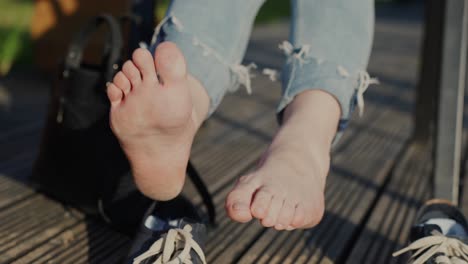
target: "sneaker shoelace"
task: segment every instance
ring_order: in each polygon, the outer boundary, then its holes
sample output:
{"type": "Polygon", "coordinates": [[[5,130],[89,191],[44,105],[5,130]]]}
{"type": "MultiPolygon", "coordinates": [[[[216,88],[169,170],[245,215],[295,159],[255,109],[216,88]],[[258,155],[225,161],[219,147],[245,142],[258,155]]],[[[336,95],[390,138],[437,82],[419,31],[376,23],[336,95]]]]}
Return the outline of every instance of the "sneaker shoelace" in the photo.
{"type": "Polygon", "coordinates": [[[177,228],[171,229],[151,246],[147,251],[134,259],[133,264],[139,264],[150,257],[160,255],[152,264],[177,264],[181,263],[188,264],[193,264],[191,257],[190,252],[193,249],[199,257],[203,264],[206,264],[205,256],[201,248],[193,238],[191,231],[192,231],[192,227],[189,225],[185,225],[184,229],[177,228]]]}
{"type": "Polygon", "coordinates": [[[398,256],[409,251],[415,251],[412,256],[413,264],[422,264],[427,262],[431,257],[435,256],[435,264],[468,264],[468,246],[461,241],[455,238],[447,237],[435,230],[431,233],[433,236],[424,237],[411,243],[409,246],[398,251],[392,254],[394,257],[398,256]],[[438,253],[440,255],[434,256],[438,253]]]}

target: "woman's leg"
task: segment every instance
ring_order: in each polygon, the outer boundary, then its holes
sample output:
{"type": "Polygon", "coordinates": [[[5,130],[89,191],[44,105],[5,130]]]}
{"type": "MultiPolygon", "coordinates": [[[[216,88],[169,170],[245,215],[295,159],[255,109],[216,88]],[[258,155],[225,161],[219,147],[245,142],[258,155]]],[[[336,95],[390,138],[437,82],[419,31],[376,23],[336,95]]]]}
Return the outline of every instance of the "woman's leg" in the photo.
{"type": "Polygon", "coordinates": [[[373,0],[294,0],[291,33],[291,42],[281,44],[288,58],[283,71],[283,95],[278,110],[282,124],[272,143],[264,155],[263,162],[255,172],[242,177],[227,199],[226,206],[231,217],[242,222],[257,218],[267,227],[273,226],[278,230],[310,227],[316,225],[321,219],[324,212],[324,187],[329,168],[331,146],[336,133],[344,128],[349,119],[356,101],[362,106],[362,94],[372,81],[365,71],[372,43],[374,19],[373,0]]]}
{"type": "Polygon", "coordinates": [[[127,61],[108,87],[108,95],[111,102],[111,126],[130,161],[137,186],[146,195],[157,200],[166,200],[174,198],[181,190],[184,182],[187,163],[193,138],[204,119],[215,110],[227,90],[237,88],[240,84],[249,85],[248,68],[239,64],[242,60],[255,16],[263,0],[246,1],[214,0],[184,1],[176,0],[171,3],[166,17],[156,29],[154,41],[149,51],[145,49],[139,49],[134,52],[132,60],[127,61]]]}

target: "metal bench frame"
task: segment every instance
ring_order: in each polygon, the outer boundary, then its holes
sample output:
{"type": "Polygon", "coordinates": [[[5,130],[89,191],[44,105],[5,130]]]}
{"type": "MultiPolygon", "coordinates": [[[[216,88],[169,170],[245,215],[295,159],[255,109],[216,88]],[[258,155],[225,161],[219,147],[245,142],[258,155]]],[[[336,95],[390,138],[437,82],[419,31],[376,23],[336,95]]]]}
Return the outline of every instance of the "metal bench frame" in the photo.
{"type": "Polygon", "coordinates": [[[460,172],[462,152],[463,113],[465,84],[468,18],[468,0],[427,0],[425,14],[426,18],[423,54],[423,61],[417,93],[415,113],[415,123],[414,138],[417,142],[425,144],[434,144],[434,197],[450,200],[455,204],[459,202],[460,172]]]}

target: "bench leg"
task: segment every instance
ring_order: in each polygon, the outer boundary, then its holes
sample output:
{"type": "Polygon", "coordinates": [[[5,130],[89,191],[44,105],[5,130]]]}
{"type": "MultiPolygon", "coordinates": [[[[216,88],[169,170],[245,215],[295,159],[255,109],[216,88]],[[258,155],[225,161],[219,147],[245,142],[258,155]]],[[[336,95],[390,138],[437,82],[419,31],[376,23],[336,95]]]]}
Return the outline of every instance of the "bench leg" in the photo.
{"type": "Polygon", "coordinates": [[[436,127],[437,127],[435,139],[435,171],[434,192],[436,198],[445,198],[458,205],[459,181],[463,122],[463,111],[466,64],[467,36],[467,0],[446,0],[445,5],[444,23],[443,30],[442,63],[438,103],[438,109],[436,127]]]}
{"type": "Polygon", "coordinates": [[[424,5],[425,11],[423,49],[421,55],[422,62],[419,77],[419,82],[416,88],[416,93],[414,113],[414,121],[413,142],[424,146],[431,142],[434,131],[434,124],[436,117],[436,98],[437,98],[440,80],[442,49],[442,39],[444,20],[444,10],[445,2],[440,0],[427,0],[424,5]]]}

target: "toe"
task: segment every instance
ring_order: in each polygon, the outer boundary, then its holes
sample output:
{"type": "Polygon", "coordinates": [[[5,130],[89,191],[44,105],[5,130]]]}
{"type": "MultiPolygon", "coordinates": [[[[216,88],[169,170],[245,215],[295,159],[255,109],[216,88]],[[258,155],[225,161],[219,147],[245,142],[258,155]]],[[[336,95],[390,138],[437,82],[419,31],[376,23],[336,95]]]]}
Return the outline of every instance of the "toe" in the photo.
{"type": "Polygon", "coordinates": [[[299,204],[295,206],[294,216],[290,225],[291,228],[300,228],[304,226],[305,224],[305,215],[303,206],[300,204],[299,204]]]}
{"type": "Polygon", "coordinates": [[[143,80],[147,80],[152,81],[156,80],[156,72],[152,54],[146,49],[140,48],[136,50],[135,50],[132,56],[132,60],[134,64],[138,69],[141,73],[142,77],[143,80]]]}
{"type": "Polygon", "coordinates": [[[171,83],[179,81],[185,78],[187,74],[186,63],[183,55],[179,49],[174,43],[170,42],[163,42],[156,48],[155,55],[155,63],[157,71],[160,77],[160,83],[171,83]]]}
{"type": "Polygon", "coordinates": [[[265,218],[273,196],[271,191],[270,191],[265,187],[261,187],[256,193],[252,204],[251,209],[252,216],[257,217],[255,218],[261,219],[265,218]]]}
{"type": "Polygon", "coordinates": [[[283,230],[289,227],[290,226],[294,216],[295,210],[295,203],[293,203],[287,200],[285,200],[278,217],[277,222],[275,226],[275,229],[279,230],[283,230]]]}
{"type": "Polygon", "coordinates": [[[311,228],[319,224],[321,221],[323,217],[325,212],[323,207],[322,206],[319,206],[315,207],[305,207],[304,212],[304,225],[300,228],[311,228]]]}
{"type": "Polygon", "coordinates": [[[107,86],[107,94],[112,106],[115,106],[119,104],[122,99],[123,95],[123,94],[122,90],[118,88],[115,84],[111,83],[108,83],[107,86]]]}
{"type": "Polygon", "coordinates": [[[114,77],[113,82],[118,88],[120,88],[125,96],[129,93],[131,89],[131,85],[130,82],[123,72],[119,71],[114,77]]]}
{"type": "Polygon", "coordinates": [[[271,227],[276,225],[279,213],[283,205],[285,199],[274,196],[272,199],[269,209],[265,218],[261,220],[262,225],[266,227],[271,227]]]}
{"type": "Polygon", "coordinates": [[[122,71],[131,83],[132,89],[140,85],[141,81],[141,74],[140,72],[133,62],[129,60],[130,61],[126,61],[122,67],[122,71]]]}
{"type": "Polygon", "coordinates": [[[244,176],[239,179],[237,184],[227,197],[225,206],[228,214],[233,220],[240,222],[247,222],[252,219],[252,215],[250,211],[250,207],[252,199],[254,193],[258,187],[255,180],[250,176],[244,176]]]}

